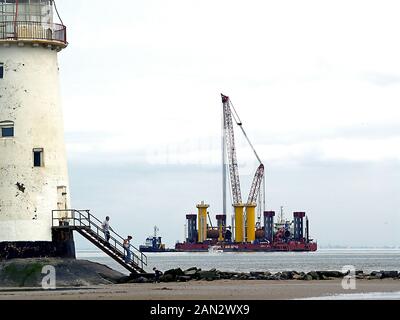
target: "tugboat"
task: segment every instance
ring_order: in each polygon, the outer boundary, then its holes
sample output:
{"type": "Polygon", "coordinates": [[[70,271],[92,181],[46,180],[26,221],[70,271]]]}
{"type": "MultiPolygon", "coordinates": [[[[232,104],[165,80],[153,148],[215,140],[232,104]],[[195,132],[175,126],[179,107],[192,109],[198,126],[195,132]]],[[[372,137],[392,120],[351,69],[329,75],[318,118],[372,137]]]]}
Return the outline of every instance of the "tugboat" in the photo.
{"type": "Polygon", "coordinates": [[[175,250],[173,249],[167,249],[165,248],[165,244],[162,243],[162,237],[159,237],[157,234],[159,230],[157,226],[154,227],[154,232],[153,236],[149,236],[146,240],[145,245],[143,245],[139,246],[140,253],[141,252],[151,252],[155,253],[164,252],[175,252],[175,250]]]}

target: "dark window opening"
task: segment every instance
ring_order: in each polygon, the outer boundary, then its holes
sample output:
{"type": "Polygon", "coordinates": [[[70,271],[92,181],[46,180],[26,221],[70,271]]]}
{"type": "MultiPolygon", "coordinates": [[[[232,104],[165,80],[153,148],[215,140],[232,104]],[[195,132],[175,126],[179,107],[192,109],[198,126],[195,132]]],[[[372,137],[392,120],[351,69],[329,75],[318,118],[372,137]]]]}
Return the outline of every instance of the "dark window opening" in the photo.
{"type": "Polygon", "coordinates": [[[3,63],[0,63],[0,78],[1,80],[4,76],[4,67],[3,63]]]}
{"type": "Polygon", "coordinates": [[[10,137],[14,137],[14,122],[10,121],[1,121],[0,124],[0,138],[10,137]]]}
{"type": "Polygon", "coordinates": [[[1,136],[4,137],[13,137],[14,135],[14,128],[12,127],[8,127],[10,128],[2,128],[1,131],[1,136]]]}
{"type": "Polygon", "coordinates": [[[42,167],[44,166],[43,157],[43,149],[34,149],[33,152],[34,163],[34,167],[42,167]]]}

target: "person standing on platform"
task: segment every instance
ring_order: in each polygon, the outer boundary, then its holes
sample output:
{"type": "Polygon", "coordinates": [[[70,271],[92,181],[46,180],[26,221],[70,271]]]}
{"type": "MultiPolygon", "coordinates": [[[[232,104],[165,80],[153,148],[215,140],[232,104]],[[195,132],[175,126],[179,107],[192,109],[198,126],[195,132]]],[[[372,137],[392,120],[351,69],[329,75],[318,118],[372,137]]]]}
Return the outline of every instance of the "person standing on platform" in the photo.
{"type": "Polygon", "coordinates": [[[110,229],[112,232],[112,228],[110,226],[110,218],[108,215],[102,225],[103,230],[105,239],[107,243],[108,244],[109,244],[110,236],[110,229]]]}

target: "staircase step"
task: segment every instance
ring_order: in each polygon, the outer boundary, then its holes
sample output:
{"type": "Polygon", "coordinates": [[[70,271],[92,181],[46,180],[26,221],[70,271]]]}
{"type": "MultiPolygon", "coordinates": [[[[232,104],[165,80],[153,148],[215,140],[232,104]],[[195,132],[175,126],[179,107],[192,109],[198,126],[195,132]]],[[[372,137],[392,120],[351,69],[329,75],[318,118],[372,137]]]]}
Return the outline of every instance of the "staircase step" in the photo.
{"type": "MultiPolygon", "coordinates": [[[[76,232],[77,231],[113,259],[120,264],[125,268],[131,272],[136,273],[141,273],[145,272],[142,267],[134,261],[131,261],[131,263],[125,263],[125,256],[123,252],[122,254],[121,249],[114,246],[110,243],[107,243],[105,239],[103,239],[101,235],[97,232],[88,227],[82,227],[80,228],[75,228],[76,232]]],[[[132,251],[133,257],[137,258],[137,255],[132,251]]]]}

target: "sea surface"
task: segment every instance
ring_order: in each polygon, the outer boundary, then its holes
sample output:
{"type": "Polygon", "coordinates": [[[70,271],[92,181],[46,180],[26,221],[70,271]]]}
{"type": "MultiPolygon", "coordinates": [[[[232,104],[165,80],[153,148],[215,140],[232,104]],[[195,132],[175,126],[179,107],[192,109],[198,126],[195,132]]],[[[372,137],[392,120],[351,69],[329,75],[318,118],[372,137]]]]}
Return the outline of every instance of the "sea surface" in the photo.
{"type": "MultiPolygon", "coordinates": [[[[262,271],[278,272],[279,271],[289,271],[293,270],[306,272],[316,270],[336,270],[341,271],[344,266],[354,266],[356,270],[362,270],[366,272],[385,270],[396,270],[400,271],[400,249],[321,249],[316,252],[282,252],[250,253],[151,253],[147,254],[148,262],[147,270],[151,271],[154,266],[163,271],[174,268],[186,269],[192,267],[196,267],[206,270],[214,268],[223,271],[239,272],[262,271]]],[[[80,259],[85,259],[104,264],[123,273],[127,273],[126,270],[113,260],[100,251],[94,250],[79,250],[76,256],[80,259]]]]}

